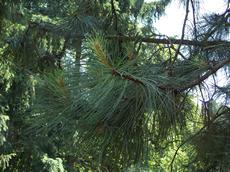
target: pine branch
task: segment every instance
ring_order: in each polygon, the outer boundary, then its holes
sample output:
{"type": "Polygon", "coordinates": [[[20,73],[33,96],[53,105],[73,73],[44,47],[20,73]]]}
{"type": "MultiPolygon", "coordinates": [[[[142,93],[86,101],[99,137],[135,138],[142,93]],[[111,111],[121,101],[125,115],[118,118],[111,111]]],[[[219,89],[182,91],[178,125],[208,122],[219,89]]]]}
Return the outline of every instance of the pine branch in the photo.
{"type": "Polygon", "coordinates": [[[209,71],[204,74],[204,75],[188,84],[178,89],[176,89],[180,92],[182,92],[197,85],[198,85],[210,76],[216,72],[221,68],[226,65],[230,63],[230,58],[228,58],[210,67],[209,71]]]}
{"type": "Polygon", "coordinates": [[[113,69],[112,72],[112,73],[114,76],[118,76],[127,80],[132,81],[137,84],[139,84],[143,85],[145,84],[141,81],[131,76],[126,74],[122,74],[117,71],[118,70],[113,69]]]}
{"type": "MultiPolygon", "coordinates": [[[[123,41],[137,41],[137,39],[142,42],[148,43],[161,44],[173,44],[191,46],[203,47],[208,48],[208,47],[224,45],[229,46],[230,44],[230,42],[228,41],[219,40],[217,41],[202,41],[190,40],[182,39],[184,40],[178,39],[173,39],[175,38],[169,39],[163,39],[157,38],[143,37],[125,36],[109,35],[105,37],[108,39],[119,39],[123,41]]],[[[59,27],[53,24],[49,23],[41,22],[42,23],[31,22],[31,26],[35,27],[40,30],[42,30],[46,32],[51,32],[60,36],[67,37],[65,36],[69,35],[64,32],[58,30],[59,27]]],[[[83,35],[77,35],[76,34],[75,39],[83,39],[86,37],[83,35]]]]}
{"type": "MultiPolygon", "coordinates": [[[[153,38],[141,37],[143,38],[138,38],[141,41],[147,43],[164,44],[180,44],[188,46],[194,46],[203,47],[207,47],[207,48],[212,46],[223,45],[229,44],[230,46],[230,42],[228,41],[218,40],[220,41],[201,41],[189,40],[183,39],[185,40],[177,39],[173,39],[175,38],[169,39],[163,39],[153,38]]],[[[111,39],[122,39],[124,41],[135,41],[137,40],[137,37],[127,36],[106,36],[106,38],[111,39]]]]}
{"type": "MultiPolygon", "coordinates": [[[[230,63],[230,58],[227,58],[227,59],[220,62],[216,63],[212,66],[210,66],[209,70],[205,74],[198,78],[199,79],[194,80],[186,85],[183,86],[179,88],[175,88],[171,87],[171,89],[169,86],[165,85],[158,85],[157,87],[162,90],[174,90],[178,92],[182,92],[188,89],[190,89],[198,85],[208,78],[210,76],[215,73],[221,68],[226,65],[230,63]]],[[[114,76],[118,76],[124,79],[132,81],[137,84],[145,85],[144,84],[142,81],[132,77],[132,76],[126,74],[122,74],[117,71],[114,69],[113,68],[112,73],[114,76]]]]}

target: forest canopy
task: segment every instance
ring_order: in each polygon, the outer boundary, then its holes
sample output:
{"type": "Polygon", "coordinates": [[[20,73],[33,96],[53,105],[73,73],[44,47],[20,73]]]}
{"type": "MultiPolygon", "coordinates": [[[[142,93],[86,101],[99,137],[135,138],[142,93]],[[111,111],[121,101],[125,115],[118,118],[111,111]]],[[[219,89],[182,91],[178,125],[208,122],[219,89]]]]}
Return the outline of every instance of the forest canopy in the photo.
{"type": "Polygon", "coordinates": [[[230,0],[225,0],[225,10],[221,13],[215,13],[200,15],[200,6],[201,0],[155,0],[148,2],[140,0],[0,0],[0,171],[19,172],[62,172],[95,171],[168,171],[172,172],[181,171],[230,171],[230,84],[229,80],[230,72],[230,42],[229,38],[230,24],[230,0]],[[184,19],[180,37],[170,37],[157,31],[154,25],[165,13],[166,6],[177,1],[182,5],[184,10],[184,19]],[[224,83],[219,84],[220,76],[224,83]]]}

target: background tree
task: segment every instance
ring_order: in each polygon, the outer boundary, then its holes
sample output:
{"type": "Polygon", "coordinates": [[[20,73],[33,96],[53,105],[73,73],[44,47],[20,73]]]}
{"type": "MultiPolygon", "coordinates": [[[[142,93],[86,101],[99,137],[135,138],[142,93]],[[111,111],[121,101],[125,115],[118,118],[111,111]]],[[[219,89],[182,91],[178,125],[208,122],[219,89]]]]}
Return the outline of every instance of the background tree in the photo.
{"type": "Polygon", "coordinates": [[[52,1],[48,0],[29,1],[20,0],[16,1],[2,0],[0,4],[0,45],[0,67],[1,71],[0,92],[1,110],[0,108],[1,167],[7,171],[79,171],[83,170],[100,171],[127,171],[133,168],[141,168],[147,170],[177,171],[181,170],[194,171],[202,170],[211,171],[229,169],[228,139],[229,91],[229,83],[222,87],[216,83],[217,71],[222,68],[227,79],[229,75],[229,44],[228,40],[229,28],[229,1],[226,1],[226,10],[221,14],[214,14],[198,19],[199,1],[189,0],[181,1],[185,8],[185,16],[181,39],[170,38],[156,33],[153,24],[163,13],[170,0],[154,1],[148,4],[142,0],[83,0],[52,1]],[[193,14],[193,23],[192,32],[187,32],[187,22],[190,7],[193,14]],[[206,90],[206,80],[213,77],[214,84],[209,86],[215,91],[206,90]],[[197,95],[201,96],[203,104],[201,109],[193,100],[197,95]]]}

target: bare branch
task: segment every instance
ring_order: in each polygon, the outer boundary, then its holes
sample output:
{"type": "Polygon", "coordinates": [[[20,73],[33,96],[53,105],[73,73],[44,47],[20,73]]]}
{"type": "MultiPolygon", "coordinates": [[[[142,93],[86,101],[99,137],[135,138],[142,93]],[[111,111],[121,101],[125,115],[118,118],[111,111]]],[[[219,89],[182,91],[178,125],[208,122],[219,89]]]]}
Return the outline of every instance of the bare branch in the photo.
{"type": "MultiPolygon", "coordinates": [[[[171,39],[166,39],[150,38],[142,37],[144,38],[140,38],[140,41],[147,43],[164,44],[180,44],[180,43],[187,46],[191,46],[206,47],[214,46],[227,45],[227,43],[229,47],[230,43],[230,42],[226,41],[201,41],[189,40],[171,39]]],[[[137,38],[136,37],[128,36],[106,36],[106,38],[111,39],[116,39],[118,38],[123,40],[124,41],[136,41],[137,38]]]]}
{"type": "MultiPolygon", "coordinates": [[[[163,39],[147,37],[126,36],[120,35],[121,36],[115,35],[109,35],[105,37],[108,39],[120,39],[123,41],[137,41],[137,39],[141,42],[159,44],[170,44],[168,45],[176,44],[180,45],[179,44],[187,46],[192,46],[203,47],[208,48],[214,46],[224,46],[228,47],[230,46],[230,42],[228,41],[220,41],[222,40],[214,41],[204,41],[190,40],[172,39],[174,38],[168,39],[163,39]]],[[[65,37],[67,36],[65,32],[64,33],[59,31],[59,27],[53,24],[49,23],[39,23],[31,22],[31,27],[35,27],[40,30],[42,30],[46,32],[51,32],[55,35],[65,37]]],[[[79,38],[83,39],[86,37],[83,35],[75,35],[74,37],[75,39],[79,39],[79,38]]]]}
{"type": "Polygon", "coordinates": [[[182,43],[182,42],[184,39],[185,33],[186,23],[188,18],[189,8],[189,0],[187,0],[186,5],[186,12],[183,25],[182,29],[182,33],[180,43],[177,49],[174,57],[174,61],[173,61],[174,63],[177,58],[178,54],[179,54],[182,43]]]}

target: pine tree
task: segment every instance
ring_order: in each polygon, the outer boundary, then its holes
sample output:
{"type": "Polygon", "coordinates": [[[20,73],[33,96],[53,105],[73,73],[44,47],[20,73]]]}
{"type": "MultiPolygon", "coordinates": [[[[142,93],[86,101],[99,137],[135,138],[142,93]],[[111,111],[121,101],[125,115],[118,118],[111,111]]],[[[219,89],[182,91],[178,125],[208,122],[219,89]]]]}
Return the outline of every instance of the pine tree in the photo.
{"type": "Polygon", "coordinates": [[[0,67],[1,71],[0,92],[1,108],[0,115],[0,140],[2,145],[0,166],[7,171],[79,171],[83,170],[100,171],[127,171],[133,168],[140,168],[158,171],[177,171],[188,168],[188,171],[206,170],[212,171],[230,168],[228,164],[229,154],[228,130],[229,126],[229,84],[220,87],[216,81],[218,77],[217,72],[221,69],[227,78],[229,74],[229,19],[230,15],[229,6],[229,1],[226,1],[226,10],[221,14],[212,14],[203,18],[199,17],[199,0],[185,0],[181,1],[185,9],[185,16],[181,39],[171,38],[158,34],[153,26],[154,21],[164,14],[165,7],[172,1],[163,0],[147,3],[142,0],[65,0],[43,0],[33,1],[29,0],[7,1],[1,0],[0,5],[0,45],[0,67]],[[188,16],[191,12],[193,16],[193,25],[188,33],[188,16]],[[203,104],[201,109],[194,101],[195,96],[200,96],[203,104]],[[206,81],[213,77],[214,83],[208,91],[206,81]],[[169,156],[171,161],[162,159],[164,155],[169,156]],[[179,152],[186,154],[182,158],[178,157],[179,152]]]}

